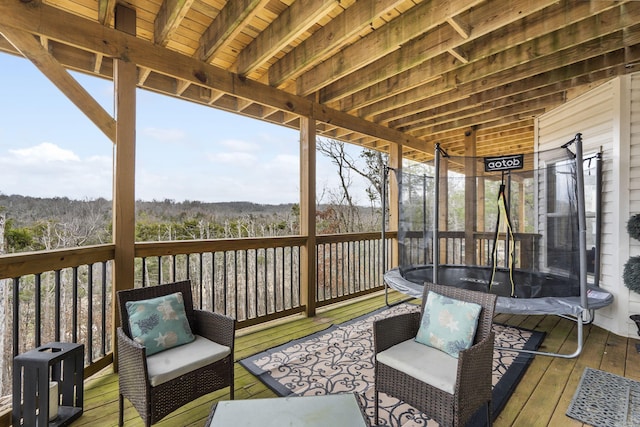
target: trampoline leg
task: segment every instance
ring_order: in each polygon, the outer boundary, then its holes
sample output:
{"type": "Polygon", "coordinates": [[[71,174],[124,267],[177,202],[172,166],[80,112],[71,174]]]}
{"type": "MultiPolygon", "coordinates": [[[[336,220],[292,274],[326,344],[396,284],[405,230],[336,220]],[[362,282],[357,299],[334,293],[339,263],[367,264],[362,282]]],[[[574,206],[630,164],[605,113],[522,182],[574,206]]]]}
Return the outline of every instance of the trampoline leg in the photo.
{"type": "Polygon", "coordinates": [[[385,284],[385,303],[388,308],[390,308],[401,304],[407,302],[408,302],[413,300],[417,298],[411,297],[392,303],[390,303],[388,299],[388,292],[389,286],[386,285],[386,282],[385,284]]]}
{"type": "Polygon", "coordinates": [[[561,315],[559,316],[571,320],[576,321],[577,325],[577,345],[576,349],[573,353],[569,354],[558,353],[533,350],[520,349],[503,347],[495,347],[496,350],[503,351],[508,351],[538,355],[555,357],[564,358],[574,358],[580,355],[582,351],[583,347],[583,328],[584,324],[581,312],[575,319],[572,317],[561,315]]]}

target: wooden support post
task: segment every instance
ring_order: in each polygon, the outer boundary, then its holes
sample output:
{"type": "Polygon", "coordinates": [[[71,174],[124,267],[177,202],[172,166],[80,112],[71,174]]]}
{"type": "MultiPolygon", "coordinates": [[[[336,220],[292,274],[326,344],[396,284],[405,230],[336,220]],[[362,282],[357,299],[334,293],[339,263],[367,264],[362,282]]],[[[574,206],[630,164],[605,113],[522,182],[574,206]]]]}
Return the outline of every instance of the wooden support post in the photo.
{"type": "Polygon", "coordinates": [[[476,262],[475,255],[475,242],[474,235],[477,228],[476,218],[477,204],[476,171],[476,164],[475,160],[476,152],[476,132],[475,127],[465,131],[465,202],[465,259],[464,264],[473,266],[476,262]]]}
{"type": "MultiPolygon", "coordinates": [[[[485,221],[486,212],[485,207],[486,191],[485,186],[487,181],[484,176],[479,176],[477,180],[477,185],[476,189],[477,193],[477,202],[476,231],[486,232],[485,221]]],[[[487,253],[486,246],[483,244],[486,240],[481,240],[476,252],[476,258],[473,265],[482,265],[487,259],[487,253]]]]}
{"type": "Polygon", "coordinates": [[[301,303],[306,305],[306,316],[311,317],[315,316],[316,310],[316,206],[316,139],[315,120],[311,117],[301,117],[300,122],[300,233],[307,238],[306,244],[301,249],[300,259],[301,267],[301,303]]]}
{"type": "MultiPolygon", "coordinates": [[[[439,217],[438,220],[438,228],[439,232],[448,231],[449,205],[449,181],[448,177],[449,167],[449,163],[447,159],[441,157],[439,179],[440,186],[439,191],[439,200],[437,200],[439,217]]],[[[448,248],[446,243],[449,239],[439,239],[439,263],[441,264],[450,262],[448,255],[448,248]],[[444,240],[445,244],[441,244],[444,240]]]]}
{"type": "MultiPolygon", "coordinates": [[[[134,287],[135,227],[135,157],[136,85],[137,81],[136,64],[119,59],[114,59],[114,66],[115,106],[116,128],[116,142],[114,147],[113,196],[113,239],[115,247],[113,278],[113,320],[114,330],[120,323],[116,302],[116,294],[118,290],[134,287]]],[[[136,16],[135,11],[122,5],[117,5],[115,13],[116,29],[135,35],[135,27],[136,16]]],[[[113,348],[116,349],[115,332],[113,348]]]]}
{"type": "MultiPolygon", "coordinates": [[[[388,200],[389,218],[388,231],[397,233],[399,229],[399,213],[400,193],[398,185],[398,177],[402,170],[402,144],[391,144],[389,158],[389,165],[393,170],[389,172],[389,177],[388,181],[389,187],[389,196],[388,200]]],[[[391,257],[389,260],[393,268],[399,265],[399,255],[398,240],[396,236],[392,241],[391,249],[391,257]]],[[[383,270],[386,270],[386,266],[383,266],[383,270]]]]}

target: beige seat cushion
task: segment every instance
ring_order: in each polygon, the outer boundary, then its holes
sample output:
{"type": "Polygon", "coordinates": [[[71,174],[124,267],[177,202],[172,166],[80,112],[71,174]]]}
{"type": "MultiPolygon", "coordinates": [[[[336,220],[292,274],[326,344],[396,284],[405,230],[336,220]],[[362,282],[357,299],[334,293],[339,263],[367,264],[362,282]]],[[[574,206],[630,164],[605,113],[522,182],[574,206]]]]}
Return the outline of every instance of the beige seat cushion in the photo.
{"type": "Polygon", "coordinates": [[[195,340],[189,343],[160,352],[147,357],[147,363],[149,379],[152,386],[156,386],[176,378],[184,374],[218,361],[222,359],[231,353],[231,348],[218,344],[200,336],[196,335],[195,340]]]}
{"type": "Polygon", "coordinates": [[[457,370],[458,359],[453,357],[446,353],[437,349],[418,343],[412,339],[400,343],[376,355],[376,360],[381,363],[402,372],[423,382],[431,385],[450,394],[454,393],[457,370]]]}

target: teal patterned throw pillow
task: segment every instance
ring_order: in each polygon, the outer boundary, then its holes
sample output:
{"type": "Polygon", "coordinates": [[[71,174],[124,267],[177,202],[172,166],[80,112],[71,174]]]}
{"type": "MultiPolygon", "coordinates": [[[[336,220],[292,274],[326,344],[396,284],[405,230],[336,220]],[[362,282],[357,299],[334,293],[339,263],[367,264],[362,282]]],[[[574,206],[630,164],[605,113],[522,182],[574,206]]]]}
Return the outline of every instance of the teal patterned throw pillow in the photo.
{"type": "Polygon", "coordinates": [[[146,347],[146,355],[148,356],[170,348],[191,342],[195,339],[189,325],[184,306],[182,292],[145,300],[126,302],[126,307],[129,317],[130,328],[133,339],[146,347]]]}
{"type": "Polygon", "coordinates": [[[470,347],[473,343],[477,326],[478,318],[482,307],[478,304],[457,300],[433,292],[429,292],[418,332],[415,341],[436,348],[458,358],[459,352],[470,347]]]}

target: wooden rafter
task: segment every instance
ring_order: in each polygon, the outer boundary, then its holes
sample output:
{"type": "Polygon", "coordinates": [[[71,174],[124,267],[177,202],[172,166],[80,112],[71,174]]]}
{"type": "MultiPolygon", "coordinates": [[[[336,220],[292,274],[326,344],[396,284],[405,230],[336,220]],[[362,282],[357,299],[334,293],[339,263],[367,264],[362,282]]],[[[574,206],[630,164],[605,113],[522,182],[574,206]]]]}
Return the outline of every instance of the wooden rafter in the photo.
{"type": "MultiPolygon", "coordinates": [[[[127,8],[136,11],[133,38],[113,31],[115,0],[0,1],[0,26],[34,35],[58,66],[112,79],[117,59],[137,64],[137,87],[297,129],[301,122],[300,117],[314,115],[318,134],[376,149],[391,151],[396,143],[404,146],[400,151],[416,159],[429,158],[434,141],[458,149],[464,141],[465,126],[477,129],[478,152],[501,151],[502,134],[509,134],[508,142],[515,147],[532,146],[532,118],[606,80],[640,70],[640,2],[629,0],[576,1],[572,0],[249,0],[126,0],[127,8]]],[[[0,37],[0,52],[20,54],[4,37],[0,37]]]]}
{"type": "Polygon", "coordinates": [[[98,20],[102,25],[109,26],[114,16],[114,12],[117,0],[98,0],[98,20]]]}
{"type": "Polygon", "coordinates": [[[231,40],[233,40],[245,27],[258,10],[266,4],[269,0],[240,0],[236,1],[228,1],[209,27],[205,31],[199,41],[199,51],[197,57],[206,62],[210,62],[217,52],[231,40]]]}
{"type": "MultiPolygon", "coordinates": [[[[472,39],[461,48],[472,65],[468,66],[482,70],[486,63],[494,62],[497,54],[511,47],[511,51],[519,54],[520,63],[525,62],[531,58],[524,54],[531,47],[521,46],[529,41],[531,46],[540,38],[550,33],[553,28],[563,28],[569,23],[576,23],[613,7],[613,2],[599,2],[595,3],[579,2],[572,7],[563,2],[526,17],[521,21],[514,22],[487,36],[477,39],[472,39]],[[536,34],[538,38],[531,38],[530,34],[536,34]],[[485,63],[474,63],[484,59],[485,63]],[[521,29],[526,28],[526,33],[521,29]]],[[[403,108],[411,101],[409,92],[403,95],[401,104],[395,104],[396,100],[392,98],[396,94],[420,87],[425,84],[424,75],[435,76],[453,72],[461,65],[451,63],[449,54],[437,56],[386,80],[368,87],[340,100],[340,110],[352,111],[361,109],[360,116],[369,117],[393,109],[399,105],[403,108]],[[377,104],[370,108],[365,108],[373,104],[377,104]]],[[[426,88],[432,90],[431,86],[413,91],[415,101],[422,99],[426,88]]],[[[506,54],[505,56],[508,61],[510,55],[506,54]]],[[[504,67],[510,67],[508,62],[504,67]]]]}
{"type": "Polygon", "coordinates": [[[173,51],[168,50],[136,37],[101,26],[97,29],[98,24],[41,3],[36,7],[26,7],[18,2],[0,3],[0,29],[18,27],[57,40],[65,39],[73,45],[116,58],[124,58],[135,63],[139,66],[153,70],[162,75],[191,82],[197,85],[220,91],[303,116],[314,114],[316,120],[327,122],[382,139],[394,142],[401,142],[418,150],[430,150],[429,144],[400,132],[318,104],[303,98],[217,68],[173,51]],[[88,33],[99,33],[103,36],[99,39],[83,37],[88,33]],[[47,16],[51,19],[40,20],[41,15],[47,16]],[[69,32],[69,26],[80,31],[69,32]]]}
{"type": "Polygon", "coordinates": [[[412,130],[414,134],[426,135],[431,134],[438,133],[449,130],[481,125],[493,122],[504,117],[518,115],[523,118],[527,114],[532,117],[542,111],[556,107],[560,105],[564,102],[564,94],[560,93],[555,93],[543,97],[532,99],[527,99],[517,103],[508,104],[486,109],[482,112],[467,110],[467,115],[446,115],[437,121],[421,123],[420,127],[412,130]]]}
{"type": "Polygon", "coordinates": [[[449,16],[446,20],[456,31],[462,38],[467,39],[470,37],[472,29],[473,28],[471,24],[463,21],[460,17],[454,16],[449,16]]]}
{"type": "MultiPolygon", "coordinates": [[[[496,11],[494,5],[490,3],[481,4],[473,11],[474,23],[473,37],[464,38],[452,27],[448,25],[438,27],[418,38],[411,40],[401,49],[390,54],[378,61],[360,69],[357,74],[352,74],[329,85],[321,90],[320,102],[329,103],[391,78],[405,71],[410,70],[430,59],[435,58],[446,52],[460,57],[462,63],[469,62],[469,56],[461,46],[466,43],[486,35],[497,29],[523,18],[522,0],[518,2],[510,2],[509,6],[496,11]]],[[[528,14],[533,14],[558,0],[540,0],[535,3],[535,7],[526,9],[528,14]]],[[[458,65],[445,58],[442,62],[441,70],[435,69],[428,75],[439,75],[458,65]]],[[[405,90],[410,89],[410,85],[405,79],[399,87],[405,90]]],[[[490,45],[483,50],[491,49],[490,45]]]]}
{"type": "Polygon", "coordinates": [[[178,28],[191,6],[194,0],[165,0],[162,4],[154,23],[154,39],[155,43],[164,46],[166,46],[172,35],[178,28]]]}
{"type": "Polygon", "coordinates": [[[19,51],[27,58],[83,112],[113,143],[116,139],[115,132],[115,121],[111,115],[103,109],[101,105],[91,96],[41,44],[33,35],[16,29],[0,27],[0,32],[19,51]]]}
{"type": "Polygon", "coordinates": [[[300,76],[297,82],[297,93],[305,96],[349,74],[398,49],[406,43],[435,27],[446,18],[445,4],[449,3],[451,7],[461,10],[466,10],[480,3],[482,0],[438,0],[430,2],[424,2],[407,11],[403,19],[393,21],[351,45],[310,71],[300,76]]]}
{"type": "Polygon", "coordinates": [[[298,0],[288,8],[270,25],[251,42],[241,53],[238,58],[236,73],[245,75],[264,63],[268,58],[288,44],[315,23],[317,19],[338,5],[337,0],[298,0]]]}
{"type": "MultiPolygon", "coordinates": [[[[426,87],[419,86],[395,96],[388,97],[379,103],[373,104],[361,109],[360,114],[365,117],[376,116],[375,121],[385,121],[402,117],[405,110],[409,116],[446,103],[457,101],[477,92],[479,87],[485,90],[530,78],[542,73],[546,73],[560,67],[570,67],[579,57],[583,56],[583,43],[590,43],[591,56],[602,55],[635,42],[634,36],[640,28],[632,27],[623,34],[620,30],[626,20],[640,19],[640,2],[603,12],[604,15],[595,15],[532,41],[515,46],[492,56],[486,56],[461,67],[453,69],[445,74],[443,79],[428,85],[428,92],[434,96],[428,98],[424,96],[426,87]],[[385,107],[392,103],[404,106],[393,111],[385,107]],[[593,28],[597,21],[603,22],[596,32],[593,28]],[[532,48],[537,54],[535,59],[531,59],[530,54],[532,48]],[[435,101],[437,96],[443,101],[435,101]]],[[[424,71],[427,67],[420,66],[411,70],[412,74],[424,71]]],[[[563,70],[563,74],[568,73],[570,68],[563,70]]]]}
{"type": "Polygon", "coordinates": [[[311,36],[275,63],[269,69],[269,83],[274,86],[279,86],[287,80],[296,77],[317,62],[326,58],[328,54],[334,53],[344,41],[349,39],[370,25],[375,20],[388,13],[405,0],[384,0],[373,2],[357,2],[311,36]]]}
{"type": "Polygon", "coordinates": [[[482,92],[476,93],[467,98],[463,99],[444,105],[432,108],[427,112],[423,112],[413,116],[406,116],[400,119],[394,120],[388,123],[389,126],[397,129],[401,129],[406,132],[415,129],[419,129],[423,124],[423,120],[429,121],[423,125],[428,126],[453,113],[458,111],[462,112],[461,116],[473,115],[480,111],[485,111],[509,105],[558,93],[563,93],[564,82],[560,82],[520,92],[516,89],[530,86],[519,85],[515,88],[511,85],[501,86],[482,92]],[[463,111],[467,111],[466,115],[463,111]]]}

